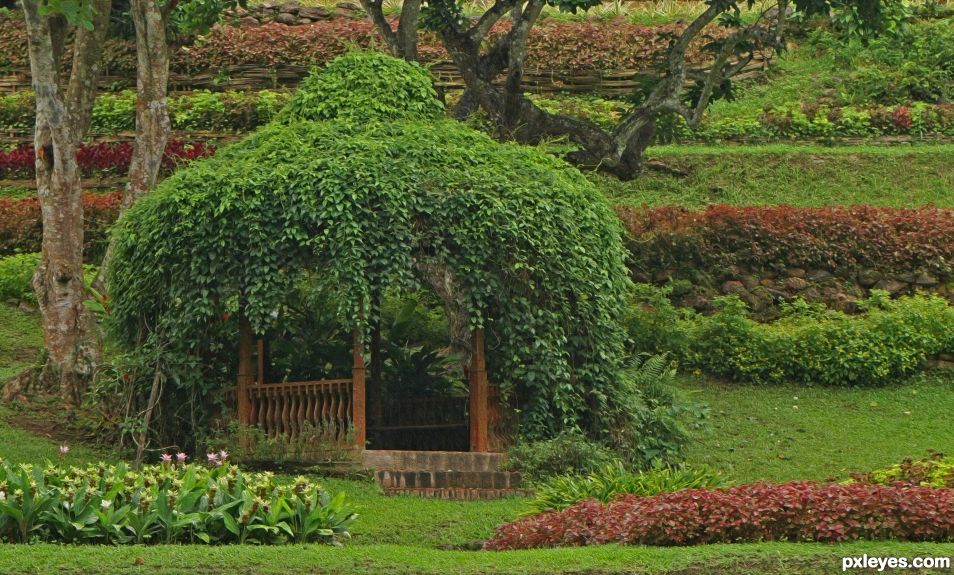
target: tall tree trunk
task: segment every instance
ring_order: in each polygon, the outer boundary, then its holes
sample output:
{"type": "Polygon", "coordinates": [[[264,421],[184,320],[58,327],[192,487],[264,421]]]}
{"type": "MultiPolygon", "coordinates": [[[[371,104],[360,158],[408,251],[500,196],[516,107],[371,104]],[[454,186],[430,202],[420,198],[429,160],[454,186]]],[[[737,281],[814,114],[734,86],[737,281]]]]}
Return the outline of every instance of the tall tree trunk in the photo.
{"type": "Polygon", "coordinates": [[[37,190],[41,208],[43,233],[41,261],[33,277],[33,285],[37,295],[48,358],[41,375],[41,383],[57,387],[65,404],[72,407],[79,404],[99,357],[99,343],[94,320],[83,304],[87,294],[83,278],[83,209],[81,181],[76,152],[88,128],[97,87],[100,57],[110,9],[110,0],[92,0],[93,17],[92,30],[76,28],[73,45],[73,59],[68,81],[64,87],[57,64],[61,61],[66,28],[59,17],[40,15],[41,0],[22,0],[28,38],[32,80],[36,98],[36,120],[35,137],[37,190]]]}
{"type": "MultiPolygon", "coordinates": [[[[137,81],[136,124],[135,144],[128,174],[128,182],[121,202],[121,211],[125,211],[139,198],[148,193],[154,188],[162,165],[163,154],[171,132],[171,125],[168,108],[169,51],[167,36],[167,12],[160,8],[155,0],[131,0],[130,9],[136,32],[137,81]]],[[[110,243],[101,265],[94,287],[103,292],[108,291],[107,278],[114,248],[110,243]]]]}

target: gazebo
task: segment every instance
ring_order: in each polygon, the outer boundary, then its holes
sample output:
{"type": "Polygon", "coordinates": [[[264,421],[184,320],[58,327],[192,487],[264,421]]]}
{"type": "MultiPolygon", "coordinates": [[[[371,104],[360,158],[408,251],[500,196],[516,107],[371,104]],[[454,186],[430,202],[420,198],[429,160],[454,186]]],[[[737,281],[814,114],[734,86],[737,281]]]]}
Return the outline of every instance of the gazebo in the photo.
{"type": "Polygon", "coordinates": [[[378,54],[354,53],[336,59],[323,71],[308,78],[279,117],[239,142],[176,172],[130,209],[115,227],[115,256],[110,279],[114,323],[120,339],[176,375],[160,392],[163,405],[189,410],[187,416],[166,415],[163,441],[186,443],[192,432],[182,422],[199,422],[218,393],[235,388],[237,419],[272,436],[294,436],[315,427],[336,441],[365,449],[370,436],[394,435],[411,428],[443,438],[456,429],[469,440],[459,448],[479,452],[499,450],[510,436],[548,437],[567,429],[612,430],[624,338],[620,323],[629,283],[618,221],[600,193],[577,170],[538,148],[501,143],[448,117],[434,94],[429,73],[420,66],[378,54]],[[373,378],[367,377],[366,359],[376,354],[369,328],[384,292],[428,289],[444,309],[450,345],[465,366],[467,396],[385,405],[373,378]],[[337,316],[353,336],[351,378],[269,382],[269,330],[280,321],[285,298],[301,273],[310,273],[337,295],[337,316]]]}

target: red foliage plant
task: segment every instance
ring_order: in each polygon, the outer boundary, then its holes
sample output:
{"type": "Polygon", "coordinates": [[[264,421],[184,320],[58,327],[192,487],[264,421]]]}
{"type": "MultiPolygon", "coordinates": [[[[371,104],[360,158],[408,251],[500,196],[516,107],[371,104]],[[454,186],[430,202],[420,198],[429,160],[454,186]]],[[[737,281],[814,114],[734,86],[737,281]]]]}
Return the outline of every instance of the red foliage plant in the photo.
{"type": "MultiPolygon", "coordinates": [[[[173,50],[170,66],[174,72],[186,74],[207,71],[227,70],[232,66],[252,66],[263,67],[320,65],[354,47],[383,49],[385,45],[370,22],[364,19],[335,18],[299,26],[270,23],[259,26],[217,26],[197,41],[173,50]]],[[[598,22],[564,22],[546,19],[534,26],[528,40],[527,69],[594,70],[646,69],[651,67],[653,58],[666,52],[670,36],[681,31],[685,24],[642,26],[620,19],[598,22]]],[[[26,36],[16,20],[0,16],[0,63],[0,71],[26,69],[26,36]]],[[[134,42],[122,39],[108,39],[101,64],[104,76],[134,76],[136,63],[134,42]]],[[[419,57],[424,63],[450,59],[436,34],[421,30],[419,34],[419,57]]],[[[690,63],[696,64],[712,57],[703,50],[707,42],[728,35],[727,29],[712,26],[704,37],[693,44],[687,56],[690,63]]],[[[509,30],[509,22],[494,27],[486,41],[490,43],[509,30]]]]}
{"type": "MultiPolygon", "coordinates": [[[[0,257],[20,253],[40,252],[42,238],[42,230],[39,201],[36,197],[13,198],[0,196],[0,257]]],[[[117,191],[105,194],[86,193],[83,198],[84,212],[84,253],[87,261],[91,261],[101,254],[105,248],[108,226],[112,224],[118,216],[122,193],[117,191]]]]}
{"type": "Polygon", "coordinates": [[[954,541],[954,489],[895,485],[847,484],[823,484],[811,482],[792,482],[782,484],[756,483],[721,489],[692,489],[646,497],[626,495],[604,505],[591,499],[559,512],[549,512],[517,520],[499,527],[484,548],[496,550],[588,545],[610,543],[674,546],[701,544],[770,541],[800,541],[829,542],[890,539],[912,541],[954,541]]]}
{"type": "Polygon", "coordinates": [[[780,270],[787,267],[816,268],[837,271],[868,267],[887,272],[931,272],[948,278],[954,265],[954,209],[930,207],[903,209],[862,206],[815,208],[798,208],[787,206],[739,207],[715,204],[702,211],[693,211],[680,207],[641,208],[617,207],[617,211],[627,229],[633,269],[641,271],[666,269],[683,270],[717,270],[733,264],[755,270],[780,270]]]}
{"type": "MultiPolygon", "coordinates": [[[[130,142],[98,142],[84,145],[77,152],[77,159],[84,174],[113,175],[124,174],[128,169],[134,148],[130,142]]],[[[9,151],[0,151],[0,178],[30,178],[34,176],[35,158],[32,145],[22,145],[9,151]]],[[[180,140],[172,140],[167,144],[163,160],[163,166],[168,172],[180,164],[199,158],[213,155],[216,149],[214,144],[199,142],[188,143],[180,140]]]]}

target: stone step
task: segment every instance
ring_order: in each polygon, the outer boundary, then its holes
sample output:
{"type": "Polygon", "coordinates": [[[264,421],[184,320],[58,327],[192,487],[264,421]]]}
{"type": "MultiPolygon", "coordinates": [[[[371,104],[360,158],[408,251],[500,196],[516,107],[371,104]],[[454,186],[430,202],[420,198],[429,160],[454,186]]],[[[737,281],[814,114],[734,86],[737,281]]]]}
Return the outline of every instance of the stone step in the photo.
{"type": "Polygon", "coordinates": [[[409,451],[387,450],[365,450],[362,454],[362,466],[376,470],[449,471],[474,472],[492,472],[500,470],[507,458],[506,453],[487,453],[443,451],[409,451]]]}
{"type": "Polygon", "coordinates": [[[432,471],[410,470],[378,470],[375,475],[378,483],[383,489],[429,489],[458,488],[498,490],[517,489],[521,487],[521,475],[515,472],[495,471],[432,471]]]}
{"type": "Polygon", "coordinates": [[[532,492],[524,489],[493,489],[471,488],[387,488],[383,491],[388,495],[402,495],[451,500],[481,500],[496,499],[506,497],[525,497],[532,496],[532,492]]]}

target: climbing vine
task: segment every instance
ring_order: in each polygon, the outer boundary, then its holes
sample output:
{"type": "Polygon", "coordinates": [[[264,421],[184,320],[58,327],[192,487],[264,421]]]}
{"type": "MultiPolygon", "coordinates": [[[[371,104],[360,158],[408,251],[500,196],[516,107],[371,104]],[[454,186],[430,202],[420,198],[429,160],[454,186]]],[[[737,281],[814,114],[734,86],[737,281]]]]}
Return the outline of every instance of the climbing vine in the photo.
{"type": "MultiPolygon", "coordinates": [[[[603,434],[613,427],[613,407],[623,387],[618,379],[624,338],[619,323],[628,284],[619,224],[599,193],[576,169],[533,148],[500,143],[453,120],[438,119],[432,111],[440,106],[417,66],[383,56],[358,53],[339,58],[295,96],[279,120],[258,130],[246,139],[176,173],[128,211],[116,226],[116,257],[112,272],[112,326],[117,336],[130,347],[148,339],[166,354],[218,358],[237,344],[235,317],[243,312],[259,334],[282,320],[284,300],[300,274],[311,270],[324,288],[336,291],[340,318],[362,328],[379,313],[374,294],[435,284],[435,274],[455,300],[444,305],[465,310],[467,328],[486,328],[491,376],[520,411],[521,432],[528,437],[545,437],[574,428],[603,434]],[[380,72],[385,61],[388,83],[348,80],[380,72]],[[342,84],[361,88],[353,98],[340,98],[342,84]]],[[[223,366],[205,364],[200,373],[174,380],[162,393],[194,397],[196,384],[212,393],[232,384],[223,366]]]]}

